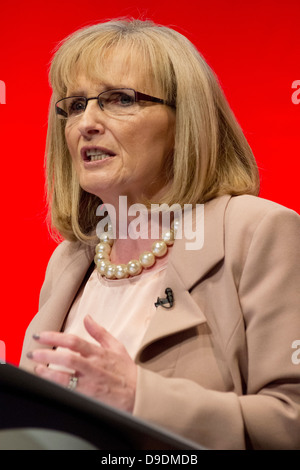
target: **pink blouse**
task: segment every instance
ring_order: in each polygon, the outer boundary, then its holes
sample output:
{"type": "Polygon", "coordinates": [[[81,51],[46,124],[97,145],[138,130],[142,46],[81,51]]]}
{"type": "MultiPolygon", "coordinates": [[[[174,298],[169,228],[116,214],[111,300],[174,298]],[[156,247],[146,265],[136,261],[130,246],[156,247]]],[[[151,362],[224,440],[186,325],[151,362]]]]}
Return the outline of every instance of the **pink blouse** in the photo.
{"type": "Polygon", "coordinates": [[[84,328],[83,319],[88,314],[92,316],[94,320],[105,328],[117,339],[123,343],[131,357],[134,358],[140,345],[149,323],[156,310],[155,303],[159,294],[165,272],[167,261],[167,256],[163,263],[149,271],[144,270],[140,275],[120,280],[109,280],[102,277],[94,270],[86,284],[75,300],[72,306],[66,321],[64,331],[78,336],[85,339],[90,342],[97,344],[96,340],[91,337],[84,328]]]}

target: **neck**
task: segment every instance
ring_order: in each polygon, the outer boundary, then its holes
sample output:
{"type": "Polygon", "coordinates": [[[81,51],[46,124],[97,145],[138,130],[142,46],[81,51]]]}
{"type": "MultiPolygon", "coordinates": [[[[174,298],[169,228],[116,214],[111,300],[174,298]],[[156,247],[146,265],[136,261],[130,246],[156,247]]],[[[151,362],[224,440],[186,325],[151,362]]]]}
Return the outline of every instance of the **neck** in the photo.
{"type": "Polygon", "coordinates": [[[162,218],[158,212],[155,217],[151,211],[143,207],[140,207],[140,211],[137,205],[134,209],[135,215],[130,210],[129,214],[124,212],[118,214],[116,218],[115,242],[112,248],[111,259],[113,263],[127,263],[129,260],[138,258],[142,251],[150,251],[153,242],[162,238],[164,229],[162,219],[162,218]]]}
{"type": "Polygon", "coordinates": [[[170,227],[171,223],[171,213],[159,211],[154,212],[140,206],[136,205],[134,213],[133,207],[128,209],[121,205],[117,209],[112,205],[106,204],[102,213],[97,215],[104,215],[105,209],[109,212],[110,217],[105,216],[97,227],[97,236],[103,241],[108,238],[113,238],[107,253],[107,243],[97,245],[95,261],[99,272],[107,277],[113,278],[113,270],[115,265],[128,265],[131,260],[140,260],[141,268],[134,270],[128,267],[130,275],[137,275],[144,267],[148,270],[159,265],[164,264],[168,248],[172,246],[174,242],[174,234],[170,227]],[[107,223],[111,224],[109,232],[105,234],[104,228],[107,223]],[[109,265],[108,271],[102,258],[106,258],[109,265]]]}

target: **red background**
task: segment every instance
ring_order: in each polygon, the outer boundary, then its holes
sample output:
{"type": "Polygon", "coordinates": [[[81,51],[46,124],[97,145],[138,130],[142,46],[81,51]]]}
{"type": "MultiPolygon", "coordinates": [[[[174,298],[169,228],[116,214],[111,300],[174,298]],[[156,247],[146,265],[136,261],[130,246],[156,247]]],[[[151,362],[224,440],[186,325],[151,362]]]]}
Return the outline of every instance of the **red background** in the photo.
{"type": "Polygon", "coordinates": [[[183,2],[160,0],[102,2],[94,0],[53,0],[47,4],[37,1],[2,1],[0,7],[1,28],[0,33],[0,79],[6,83],[6,104],[0,104],[0,135],[1,169],[0,201],[1,207],[1,306],[0,339],[6,343],[6,360],[18,364],[26,327],[37,310],[38,297],[48,259],[55,246],[48,235],[45,220],[43,160],[50,92],[47,75],[48,65],[54,48],[61,39],[80,27],[100,21],[122,16],[140,17],[170,26],[187,36],[198,48],[218,75],[222,86],[254,152],[260,169],[262,186],[261,196],[273,200],[300,212],[298,170],[300,136],[299,129],[300,105],[292,103],[292,82],[300,79],[299,62],[299,30],[300,0],[275,1],[271,0],[250,0],[246,3],[235,0],[187,0],[183,2]]]}

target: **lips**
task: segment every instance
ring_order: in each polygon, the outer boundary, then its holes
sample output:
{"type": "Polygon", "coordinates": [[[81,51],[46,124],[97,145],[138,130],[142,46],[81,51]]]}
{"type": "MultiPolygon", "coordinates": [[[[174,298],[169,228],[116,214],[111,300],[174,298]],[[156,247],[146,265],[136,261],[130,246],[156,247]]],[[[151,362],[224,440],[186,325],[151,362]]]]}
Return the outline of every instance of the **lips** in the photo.
{"type": "Polygon", "coordinates": [[[84,162],[88,162],[99,161],[112,157],[116,156],[116,154],[110,150],[106,148],[100,147],[85,147],[81,149],[81,155],[84,162]]]}

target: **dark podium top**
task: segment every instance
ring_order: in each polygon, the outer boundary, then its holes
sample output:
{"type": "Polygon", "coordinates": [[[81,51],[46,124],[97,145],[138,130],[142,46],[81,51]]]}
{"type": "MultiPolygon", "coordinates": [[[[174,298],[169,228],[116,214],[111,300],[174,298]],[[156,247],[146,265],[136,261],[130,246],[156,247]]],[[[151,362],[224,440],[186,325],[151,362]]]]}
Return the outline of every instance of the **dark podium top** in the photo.
{"type": "Polygon", "coordinates": [[[204,450],[198,444],[188,440],[134,417],[128,413],[120,411],[75,392],[70,391],[49,381],[40,378],[9,364],[0,364],[0,430],[27,428],[38,428],[65,432],[83,439],[100,450],[204,450]]]}

